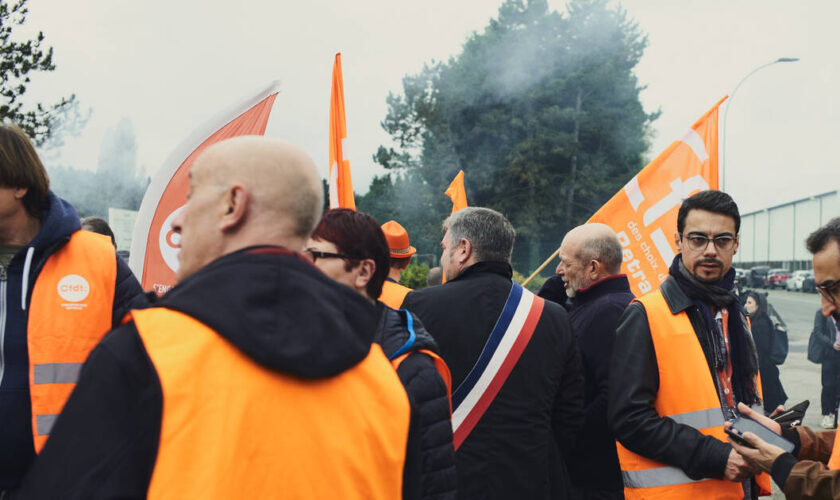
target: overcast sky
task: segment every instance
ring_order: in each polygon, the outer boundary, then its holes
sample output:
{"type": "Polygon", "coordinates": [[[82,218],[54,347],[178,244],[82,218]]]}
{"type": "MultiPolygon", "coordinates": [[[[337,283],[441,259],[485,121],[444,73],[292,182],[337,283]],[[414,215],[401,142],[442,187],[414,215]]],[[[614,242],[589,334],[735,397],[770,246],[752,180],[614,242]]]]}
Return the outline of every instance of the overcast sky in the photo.
{"type": "MultiPolygon", "coordinates": [[[[282,84],[266,134],[296,142],[312,155],[326,178],[330,81],[334,53],[342,52],[350,160],[356,191],[365,193],[372,177],[385,172],[370,159],[378,146],[390,140],[378,123],[385,117],[387,92],[400,92],[403,75],[419,72],[425,61],[446,59],[459,52],[469,34],[482,29],[497,12],[500,1],[451,0],[401,1],[217,1],[31,0],[27,29],[41,30],[55,50],[56,72],[34,76],[28,98],[48,103],[72,92],[93,114],[83,134],[60,150],[62,164],[95,169],[103,134],[125,116],[133,122],[137,138],[139,163],[151,175],[179,142],[214,114],[278,78],[282,84]]],[[[793,1],[681,0],[629,0],[621,3],[649,37],[649,45],[636,73],[647,89],[641,94],[646,111],[661,110],[649,159],[680,137],[695,120],[755,67],[782,57],[799,57],[800,62],[774,65],[755,73],[737,91],[727,123],[727,188],[745,212],[840,188],[840,171],[835,150],[840,105],[839,2],[835,0],[793,1]]],[[[563,11],[565,2],[554,0],[551,7],[563,11]]]]}

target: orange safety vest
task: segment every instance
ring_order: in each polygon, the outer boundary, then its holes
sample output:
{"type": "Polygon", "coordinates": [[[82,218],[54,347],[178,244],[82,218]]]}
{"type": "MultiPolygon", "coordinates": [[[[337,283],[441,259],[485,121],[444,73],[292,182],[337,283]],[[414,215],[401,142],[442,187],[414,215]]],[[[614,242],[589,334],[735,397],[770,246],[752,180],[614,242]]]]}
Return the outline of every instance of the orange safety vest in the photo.
{"type": "Polygon", "coordinates": [[[398,283],[396,283],[386,280],[383,284],[381,295],[378,300],[384,303],[393,309],[400,309],[405,297],[405,296],[413,290],[398,283]]]}
{"type": "Polygon", "coordinates": [[[262,367],[213,330],[188,315],[163,308],[154,308],[130,313],[160,380],[163,396],[161,432],[157,459],[148,491],[148,498],[201,498],[206,499],[291,497],[296,498],[390,499],[401,497],[410,415],[409,400],[394,370],[378,345],[372,345],[369,355],[347,371],[327,379],[303,379],[262,367]]]}
{"type": "MultiPolygon", "coordinates": [[[[724,417],[717,391],[701,346],[686,312],[673,315],[661,292],[657,290],[637,299],[645,307],[659,371],[659,387],[654,406],[660,417],[668,417],[678,423],[693,427],[703,434],[712,436],[725,442],[724,417]]],[[[696,481],[691,479],[679,468],[663,464],[634,453],[617,442],[617,449],[625,487],[624,491],[626,499],[742,499],[744,495],[741,484],[723,480],[708,479],[696,481]]],[[[769,494],[770,484],[769,476],[762,474],[757,479],[762,490],[769,494]]]]}
{"type": "Polygon", "coordinates": [[[835,437],[833,445],[832,450],[828,463],[828,468],[832,470],[836,470],[840,469],[840,439],[837,438],[835,433],[835,437]]]}
{"type": "Polygon", "coordinates": [[[53,425],[75,385],[82,365],[92,350],[111,328],[116,279],[117,258],[113,245],[107,236],[80,230],[72,234],[68,242],[47,259],[34,284],[29,307],[27,334],[29,362],[29,377],[34,445],[38,453],[44,445],[53,425]]]}

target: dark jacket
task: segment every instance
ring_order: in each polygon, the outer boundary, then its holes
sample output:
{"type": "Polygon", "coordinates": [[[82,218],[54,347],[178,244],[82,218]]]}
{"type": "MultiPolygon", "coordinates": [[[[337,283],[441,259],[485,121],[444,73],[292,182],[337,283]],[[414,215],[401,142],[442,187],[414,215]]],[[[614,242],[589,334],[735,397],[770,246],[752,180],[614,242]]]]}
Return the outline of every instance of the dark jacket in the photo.
{"type": "Polygon", "coordinates": [[[556,276],[549,277],[537,293],[538,296],[556,303],[564,307],[564,309],[569,310],[571,305],[570,305],[568,296],[562,279],[559,275],[554,275],[556,276]]]}
{"type": "Polygon", "coordinates": [[[408,395],[412,410],[412,426],[416,427],[419,438],[412,443],[420,448],[409,454],[410,458],[420,457],[421,459],[406,463],[406,468],[414,471],[408,477],[419,478],[420,485],[411,485],[407,489],[418,492],[423,499],[456,498],[457,482],[449,400],[446,385],[437,370],[433,361],[428,355],[418,352],[421,348],[439,354],[438,346],[417,317],[406,310],[397,311],[378,301],[377,308],[380,313],[380,320],[374,341],[381,345],[386,356],[391,360],[406,352],[412,353],[402,361],[396,371],[408,395]],[[408,328],[406,314],[412,315],[412,332],[408,328]]]}
{"type": "Polygon", "coordinates": [[[807,427],[798,426],[786,429],[782,434],[796,445],[793,453],[786,453],[778,457],[772,465],[771,474],[772,478],[783,491],[787,500],[824,499],[840,498],[840,470],[831,470],[825,467],[831,455],[836,434],[835,430],[816,432],[807,427]]]}
{"type": "Polygon", "coordinates": [[[811,336],[822,351],[820,358],[824,360],[833,360],[831,356],[835,353],[834,346],[836,336],[836,332],[832,317],[823,316],[821,308],[817,308],[814,323],[814,327],[812,331],[811,336]]]}
{"type": "Polygon", "coordinates": [[[610,367],[618,322],[625,309],[634,298],[625,274],[608,277],[594,283],[587,288],[576,291],[569,319],[581,353],[584,369],[586,414],[583,426],[570,456],[566,458],[571,480],[577,487],[600,490],[621,490],[623,485],[615,443],[615,438],[608,425],[607,418],[607,405],[610,367]]]}
{"type": "Polygon", "coordinates": [[[751,332],[753,336],[758,354],[761,385],[765,413],[770,413],[786,401],[787,397],[779,377],[779,369],[772,359],[773,347],[778,335],[774,327],[773,322],[765,312],[750,318],[751,326],[751,332]]]}
{"type": "MultiPolygon", "coordinates": [[[[18,485],[35,456],[32,434],[27,335],[28,314],[32,291],[37,279],[47,260],[67,243],[73,233],[80,230],[80,221],[74,208],[50,191],[47,200],[42,208],[39,233],[14,256],[6,269],[0,270],[0,280],[5,287],[5,296],[0,297],[0,307],[6,318],[0,325],[0,427],[0,490],[18,485]],[[28,248],[34,248],[30,263],[25,300],[27,305],[26,310],[22,309],[23,276],[28,248]]],[[[117,326],[132,300],[142,295],[142,289],[122,258],[116,258],[117,273],[112,313],[112,325],[117,326]]]]}
{"type": "MultiPolygon", "coordinates": [[[[364,359],[369,354],[378,319],[375,307],[354,291],[329,279],[303,258],[277,247],[254,247],[221,257],[182,282],[153,304],[185,313],[216,331],[254,361],[267,368],[307,379],[330,377],[341,373],[364,359]]],[[[113,331],[95,348],[82,369],[79,382],[53,429],[49,440],[25,479],[20,492],[20,498],[48,499],[145,498],[155,464],[161,431],[162,399],[160,380],[133,323],[129,322],[113,331]]],[[[404,484],[418,484],[417,478],[406,477],[404,484]]],[[[408,449],[416,448],[412,441],[415,437],[410,431],[408,449]]]]}
{"type": "MultiPolygon", "coordinates": [[[[559,464],[555,442],[567,450],[573,437],[583,422],[583,385],[580,356],[570,331],[567,314],[559,305],[546,301],[543,312],[530,341],[508,378],[482,417],[456,453],[459,498],[548,498],[559,464]]],[[[452,373],[453,388],[460,385],[477,360],[498,318],[510,292],[512,271],[508,263],[500,262],[480,262],[464,270],[444,285],[415,291],[408,294],[403,306],[416,314],[437,342],[441,353],[452,373]]]]}
{"type": "MultiPolygon", "coordinates": [[[[695,429],[666,417],[660,417],[652,403],[656,399],[659,386],[658,366],[645,308],[640,302],[632,302],[620,319],[613,353],[608,408],[608,418],[617,438],[626,448],[640,455],[681,469],[692,479],[711,478],[722,479],[731,448],[729,444],[710,436],[705,436],[695,429]]],[[[710,333],[706,329],[699,311],[681,289],[674,277],[669,277],[661,284],[660,289],[673,315],[686,311],[705,355],[709,371],[705,373],[698,373],[696,377],[711,377],[717,389],[710,333]]]]}

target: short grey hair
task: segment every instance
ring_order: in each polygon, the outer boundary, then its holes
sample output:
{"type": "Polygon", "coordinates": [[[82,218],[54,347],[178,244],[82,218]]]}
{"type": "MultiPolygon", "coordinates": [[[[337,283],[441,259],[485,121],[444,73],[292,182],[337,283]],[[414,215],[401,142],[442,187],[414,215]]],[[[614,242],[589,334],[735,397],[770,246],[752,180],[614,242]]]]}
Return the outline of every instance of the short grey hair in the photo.
{"type": "Polygon", "coordinates": [[[467,207],[456,212],[443,221],[443,231],[449,231],[450,243],[454,246],[462,239],[468,240],[472,246],[472,250],[475,254],[476,262],[489,261],[500,261],[510,263],[516,234],[515,230],[510,222],[500,213],[492,209],[480,207],[467,207]]]}
{"type": "Polygon", "coordinates": [[[595,260],[601,262],[609,273],[617,275],[620,271],[623,258],[622,253],[622,248],[616,235],[603,234],[592,237],[585,240],[581,243],[576,253],[576,258],[585,263],[595,260]]]}

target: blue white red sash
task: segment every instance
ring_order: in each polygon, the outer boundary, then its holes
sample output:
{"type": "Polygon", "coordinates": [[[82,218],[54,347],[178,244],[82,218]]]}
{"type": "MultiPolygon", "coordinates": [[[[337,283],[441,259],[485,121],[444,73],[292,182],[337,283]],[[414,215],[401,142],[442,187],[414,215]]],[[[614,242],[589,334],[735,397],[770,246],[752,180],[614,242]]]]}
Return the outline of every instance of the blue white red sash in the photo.
{"type": "Polygon", "coordinates": [[[457,450],[479,421],[494,399],[510,374],[530,340],[541,315],[544,305],[544,300],[514,282],[508,298],[498,319],[474,367],[452,395],[453,414],[452,419],[455,450],[457,450]]]}

